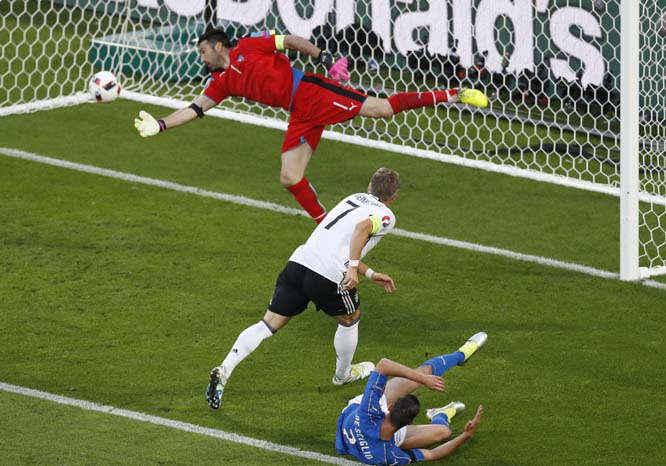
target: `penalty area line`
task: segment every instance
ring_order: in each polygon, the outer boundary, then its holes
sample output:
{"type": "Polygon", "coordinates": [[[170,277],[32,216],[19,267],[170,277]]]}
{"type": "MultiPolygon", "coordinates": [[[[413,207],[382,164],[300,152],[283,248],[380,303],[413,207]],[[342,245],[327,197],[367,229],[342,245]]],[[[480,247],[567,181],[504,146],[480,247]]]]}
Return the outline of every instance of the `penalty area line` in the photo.
{"type": "MultiPolygon", "coordinates": [[[[242,196],[226,194],[166,181],[131,174],[39,155],[11,148],[0,147],[0,154],[16,158],[28,160],[44,164],[107,177],[193,194],[198,196],[212,198],[238,204],[292,215],[307,216],[304,211],[269,202],[256,200],[242,196]]],[[[618,280],[620,274],[578,264],[534,255],[519,253],[508,250],[416,232],[412,232],[395,228],[393,232],[396,236],[400,236],[416,240],[477,252],[490,254],[508,258],[576,272],[602,278],[618,280]]],[[[666,284],[652,280],[642,280],[638,282],[642,285],[655,288],[666,289],[666,284]]]]}
{"type": "Polygon", "coordinates": [[[63,405],[79,408],[84,410],[103,413],[174,429],[190,433],[198,434],[218,439],[292,456],[300,457],[329,464],[345,466],[358,466],[360,463],[336,457],[261,440],[215,429],[138,412],[118,408],[63,396],[28,388],[0,382],[0,390],[52,402],[63,405]]]}

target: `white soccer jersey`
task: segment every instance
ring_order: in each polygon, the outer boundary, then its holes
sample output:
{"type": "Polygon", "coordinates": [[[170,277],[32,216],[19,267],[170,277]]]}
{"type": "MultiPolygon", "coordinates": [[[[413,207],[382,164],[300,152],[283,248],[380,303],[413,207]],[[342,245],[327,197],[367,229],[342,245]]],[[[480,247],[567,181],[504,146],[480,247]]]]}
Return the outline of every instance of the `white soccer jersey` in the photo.
{"type": "Polygon", "coordinates": [[[310,236],[306,243],[296,249],[289,260],[300,264],[336,283],[341,283],[347,268],[350,244],[354,229],[359,222],[369,218],[373,221],[374,225],[372,233],[362,251],[361,259],[387,234],[394,228],[396,220],[392,211],[374,196],[366,193],[356,193],[344,199],[331,210],[310,236]]]}

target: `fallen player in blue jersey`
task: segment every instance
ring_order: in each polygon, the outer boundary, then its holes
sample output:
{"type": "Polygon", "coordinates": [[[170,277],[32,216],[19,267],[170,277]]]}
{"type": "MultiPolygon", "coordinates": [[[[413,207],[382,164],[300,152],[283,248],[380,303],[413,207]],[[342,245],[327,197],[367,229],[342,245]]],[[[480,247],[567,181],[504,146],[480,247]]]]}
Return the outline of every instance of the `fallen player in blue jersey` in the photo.
{"type": "Polygon", "coordinates": [[[431,358],[414,370],[388,359],[382,359],[370,375],[363,394],[351,400],[339,416],[336,434],[336,449],[339,454],[350,454],[366,464],[379,465],[389,465],[408,464],[413,462],[438,460],[450,454],[470,438],[478,426],[484,407],[479,406],[473,419],[466,424],[464,432],[448,442],[431,449],[425,447],[447,440],[453,434],[448,422],[466,407],[460,402],[453,402],[441,408],[428,409],[426,415],[433,423],[426,425],[411,425],[419,412],[420,404],[412,392],[423,385],[434,391],[444,391],[443,374],[452,367],[464,364],[487,340],[487,333],[481,332],[474,335],[456,352],[431,358]],[[389,381],[390,376],[395,377],[389,381]]]}

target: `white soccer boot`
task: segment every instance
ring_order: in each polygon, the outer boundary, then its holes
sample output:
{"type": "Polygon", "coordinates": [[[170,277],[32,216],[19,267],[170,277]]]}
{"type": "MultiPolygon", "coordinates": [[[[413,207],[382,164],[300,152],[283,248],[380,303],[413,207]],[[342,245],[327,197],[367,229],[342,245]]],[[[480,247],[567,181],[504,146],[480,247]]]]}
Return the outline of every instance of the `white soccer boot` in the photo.
{"type": "Polygon", "coordinates": [[[370,362],[360,362],[362,363],[352,364],[350,374],[346,378],[342,379],[338,378],[336,374],[332,379],[332,383],[337,386],[340,386],[352,382],[363,379],[368,377],[375,367],[374,363],[370,362]]]}
{"type": "Polygon", "coordinates": [[[454,416],[460,413],[465,409],[465,405],[461,402],[457,401],[454,401],[440,408],[435,408],[427,409],[426,416],[431,420],[437,415],[441,413],[446,414],[450,422],[454,416]]]}
{"type": "Polygon", "coordinates": [[[465,356],[465,362],[482,347],[484,346],[488,338],[487,334],[484,332],[479,332],[468,339],[464,345],[459,348],[459,351],[463,352],[465,356]]]}

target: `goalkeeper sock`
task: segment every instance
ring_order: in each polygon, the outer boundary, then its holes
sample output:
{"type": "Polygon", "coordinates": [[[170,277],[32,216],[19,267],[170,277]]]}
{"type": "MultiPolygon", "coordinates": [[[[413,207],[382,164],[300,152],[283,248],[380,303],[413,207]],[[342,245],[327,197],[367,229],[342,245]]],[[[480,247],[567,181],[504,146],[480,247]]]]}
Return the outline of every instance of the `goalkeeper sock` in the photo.
{"type": "Polygon", "coordinates": [[[306,178],[302,178],[299,182],[287,188],[307,213],[319,224],[324,218],[326,213],[324,208],[319,201],[315,190],[306,178]]]}
{"type": "Polygon", "coordinates": [[[336,376],[340,379],[344,379],[349,376],[353,358],[358,342],[358,327],[359,321],[357,320],[354,324],[347,326],[339,324],[334,338],[334,346],[336,353],[336,376]]]}
{"type": "Polygon", "coordinates": [[[458,93],[458,89],[450,89],[452,90],[440,91],[414,92],[406,92],[393,95],[387,99],[393,110],[394,114],[396,114],[405,110],[418,108],[428,106],[432,106],[438,103],[447,102],[450,98],[458,93]]]}
{"type": "Polygon", "coordinates": [[[228,379],[236,366],[246,358],[250,354],[267,338],[271,337],[275,332],[266,322],[262,320],[244,330],[240,333],[228,354],[221,365],[224,377],[228,379]]]}
{"type": "Polygon", "coordinates": [[[464,353],[460,351],[456,351],[455,353],[447,354],[431,358],[423,363],[422,365],[427,365],[431,367],[433,375],[441,376],[448,370],[457,365],[461,365],[465,362],[465,357],[464,353]]]}

